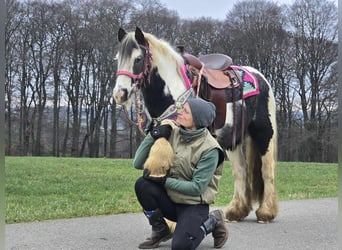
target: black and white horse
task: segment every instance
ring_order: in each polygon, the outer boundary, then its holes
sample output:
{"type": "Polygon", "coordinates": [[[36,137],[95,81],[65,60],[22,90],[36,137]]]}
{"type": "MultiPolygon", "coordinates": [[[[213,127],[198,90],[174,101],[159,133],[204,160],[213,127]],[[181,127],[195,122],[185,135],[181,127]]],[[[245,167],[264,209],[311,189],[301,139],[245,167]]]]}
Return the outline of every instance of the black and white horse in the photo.
{"type": "MultiPolygon", "coordinates": [[[[278,202],[275,181],[275,173],[277,149],[277,132],[275,99],[270,85],[262,74],[252,67],[235,67],[250,78],[256,79],[258,87],[258,94],[243,96],[241,85],[237,88],[232,87],[224,89],[225,96],[224,111],[225,122],[220,127],[216,126],[215,134],[219,143],[226,151],[232,166],[234,181],[234,195],[226,210],[226,218],[230,221],[239,221],[245,218],[253,208],[253,201],[259,202],[259,206],[256,211],[257,221],[262,224],[271,221],[278,215],[278,202]]],[[[127,106],[131,105],[139,91],[142,95],[146,111],[153,120],[160,120],[171,117],[176,111],[177,102],[184,103],[192,91],[192,87],[188,76],[192,74],[186,67],[186,61],[179,52],[173,49],[169,43],[157,38],[153,35],[145,32],[138,28],[133,32],[128,33],[120,27],[118,34],[119,43],[118,52],[118,67],[116,83],[113,94],[117,104],[127,106]]],[[[206,77],[201,75],[201,79],[207,79],[206,77]]],[[[217,106],[217,113],[221,108],[217,106]]]]}

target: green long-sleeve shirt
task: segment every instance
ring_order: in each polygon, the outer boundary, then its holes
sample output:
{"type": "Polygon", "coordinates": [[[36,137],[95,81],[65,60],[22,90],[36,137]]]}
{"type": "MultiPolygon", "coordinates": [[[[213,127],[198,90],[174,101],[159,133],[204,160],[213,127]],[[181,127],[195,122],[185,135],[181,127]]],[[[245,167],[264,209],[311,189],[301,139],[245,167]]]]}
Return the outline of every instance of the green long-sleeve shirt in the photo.
{"type": "MultiPolygon", "coordinates": [[[[202,156],[200,160],[194,170],[191,180],[183,180],[177,179],[170,177],[167,178],[165,184],[165,188],[175,190],[186,195],[195,196],[200,196],[206,189],[218,165],[219,157],[219,149],[214,148],[202,156]]],[[[138,169],[143,169],[143,165],[148,156],[150,149],[154,142],[154,140],[149,133],[138,148],[133,162],[134,167],[138,169]]],[[[195,131],[187,131],[180,128],[180,134],[185,137],[189,138],[197,135],[203,132],[204,129],[200,129],[195,131]]]]}

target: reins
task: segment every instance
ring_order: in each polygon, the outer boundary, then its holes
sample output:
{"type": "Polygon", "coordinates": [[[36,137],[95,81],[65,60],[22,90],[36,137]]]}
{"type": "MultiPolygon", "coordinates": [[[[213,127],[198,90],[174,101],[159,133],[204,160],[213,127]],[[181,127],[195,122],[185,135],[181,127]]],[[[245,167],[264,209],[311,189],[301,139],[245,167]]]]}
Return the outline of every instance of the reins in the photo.
{"type": "Polygon", "coordinates": [[[130,124],[138,127],[139,131],[142,136],[145,136],[145,133],[142,128],[142,124],[148,120],[149,118],[148,116],[149,114],[145,112],[145,107],[144,102],[142,97],[141,99],[141,94],[139,90],[139,95],[135,94],[135,103],[137,120],[136,122],[131,119],[126,108],[126,106],[122,106],[126,118],[130,124]],[[143,114],[147,115],[145,116],[145,118],[143,114]]]}

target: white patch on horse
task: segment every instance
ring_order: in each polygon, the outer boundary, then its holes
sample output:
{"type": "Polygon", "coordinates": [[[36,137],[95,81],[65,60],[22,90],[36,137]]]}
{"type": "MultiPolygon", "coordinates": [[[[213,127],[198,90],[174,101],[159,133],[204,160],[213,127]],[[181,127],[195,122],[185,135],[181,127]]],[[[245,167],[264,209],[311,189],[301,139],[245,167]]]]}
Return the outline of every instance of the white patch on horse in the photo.
{"type": "MultiPolygon", "coordinates": [[[[227,125],[231,127],[233,127],[234,117],[233,118],[235,112],[234,112],[233,108],[233,103],[227,103],[226,114],[226,125],[227,125]]],[[[240,105],[244,105],[245,107],[245,103],[243,102],[242,104],[242,100],[239,100],[235,102],[237,106],[237,110],[240,110],[240,105]]]]}
{"type": "MultiPolygon", "coordinates": [[[[114,93],[117,93],[117,95],[120,95],[120,91],[121,93],[123,89],[126,89],[128,94],[128,99],[130,99],[130,95],[132,94],[133,89],[132,80],[133,79],[126,75],[118,75],[116,81],[116,85],[114,89],[114,93]]],[[[133,72],[133,67],[135,58],[136,58],[141,55],[141,54],[140,50],[136,49],[134,49],[130,58],[130,60],[125,60],[124,63],[122,59],[120,65],[118,65],[121,70],[124,70],[129,72],[133,72]]]]}
{"type": "Polygon", "coordinates": [[[155,56],[154,59],[155,60],[154,64],[159,66],[158,67],[158,72],[161,77],[165,82],[167,86],[164,89],[164,93],[167,94],[172,94],[172,95],[176,101],[186,90],[187,90],[183,79],[180,73],[178,67],[180,66],[175,62],[177,61],[169,60],[158,60],[158,58],[163,58],[163,56],[155,56]],[[177,72],[177,75],[175,75],[175,71],[177,72]],[[172,69],[176,69],[177,70],[170,70],[172,69]]]}

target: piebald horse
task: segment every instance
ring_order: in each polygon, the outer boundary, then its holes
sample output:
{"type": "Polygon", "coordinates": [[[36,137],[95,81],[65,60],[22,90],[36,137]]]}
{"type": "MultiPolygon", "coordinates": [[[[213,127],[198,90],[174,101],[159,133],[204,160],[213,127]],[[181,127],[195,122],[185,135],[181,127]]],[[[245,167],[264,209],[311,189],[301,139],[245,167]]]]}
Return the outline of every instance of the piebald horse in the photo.
{"type": "MultiPolygon", "coordinates": [[[[277,149],[277,132],[275,99],[270,85],[262,74],[252,67],[238,67],[244,72],[248,72],[250,78],[256,79],[258,83],[258,94],[242,97],[242,88],[225,88],[225,123],[215,129],[215,134],[218,141],[227,154],[228,158],[231,162],[234,179],[234,192],[233,197],[225,212],[226,219],[230,221],[242,221],[253,209],[253,203],[258,201],[259,205],[256,211],[256,215],[258,223],[266,223],[272,221],[278,214],[278,201],[275,183],[275,173],[277,149]]],[[[113,95],[117,104],[129,107],[134,101],[138,92],[142,95],[146,111],[155,122],[170,117],[177,111],[177,104],[185,102],[192,89],[189,78],[191,74],[186,66],[186,59],[167,42],[141,30],[138,26],[135,31],[127,33],[124,29],[120,28],[118,32],[119,45],[118,45],[116,85],[113,91],[113,95]]],[[[207,78],[201,74],[201,79],[207,78]]],[[[217,107],[217,112],[221,111],[217,107]]]]}

